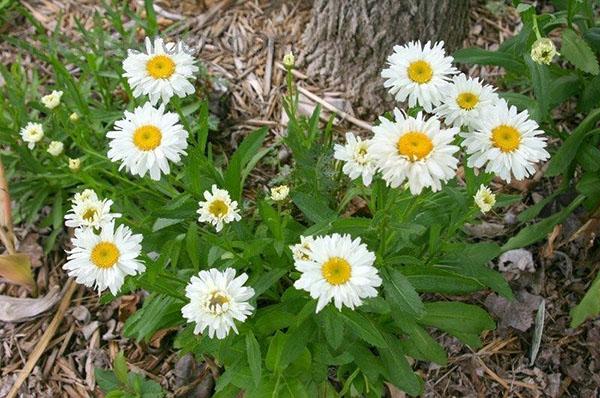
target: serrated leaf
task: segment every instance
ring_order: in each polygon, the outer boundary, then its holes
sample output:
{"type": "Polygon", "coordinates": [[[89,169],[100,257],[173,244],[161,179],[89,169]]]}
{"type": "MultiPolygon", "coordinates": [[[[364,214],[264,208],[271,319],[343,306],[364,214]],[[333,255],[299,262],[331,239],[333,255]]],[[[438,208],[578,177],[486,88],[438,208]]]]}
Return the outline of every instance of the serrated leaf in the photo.
{"type": "Polygon", "coordinates": [[[490,51],[475,47],[473,48],[467,48],[456,51],[453,55],[455,63],[463,63],[485,65],[494,65],[503,67],[508,71],[520,74],[526,71],[525,65],[518,59],[507,53],[499,51],[490,51]]]}
{"type": "Polygon", "coordinates": [[[577,33],[571,29],[564,29],[562,36],[562,40],[561,53],[569,62],[579,69],[590,74],[596,75],[600,72],[600,68],[598,64],[598,61],[594,53],[587,43],[577,33]]]}
{"type": "Polygon", "coordinates": [[[253,333],[250,330],[246,336],[246,349],[248,360],[249,365],[253,380],[257,387],[260,382],[262,365],[261,356],[260,346],[253,333]]]}
{"type": "Polygon", "coordinates": [[[369,318],[355,311],[343,309],[342,314],[351,330],[359,337],[370,344],[379,347],[386,347],[386,342],[381,333],[377,327],[369,318]]]}
{"type": "Polygon", "coordinates": [[[416,396],[422,392],[422,381],[413,371],[410,365],[406,359],[405,354],[401,349],[397,338],[390,335],[386,335],[386,340],[387,346],[383,349],[378,350],[386,373],[387,379],[397,387],[405,391],[411,395],[416,396]]]}
{"type": "Polygon", "coordinates": [[[384,279],[383,284],[386,295],[386,299],[390,302],[394,310],[403,312],[419,316],[423,313],[424,309],[423,303],[415,289],[406,277],[399,270],[391,269],[390,271],[384,274],[384,279]]]}
{"type": "Polygon", "coordinates": [[[416,321],[427,326],[433,326],[448,332],[458,337],[463,334],[473,334],[478,335],[485,330],[491,330],[495,329],[495,323],[487,312],[478,306],[457,302],[433,302],[425,303],[425,315],[416,321]]]}
{"type": "Polygon", "coordinates": [[[116,377],[118,381],[124,385],[126,385],[128,381],[128,369],[126,360],[123,353],[119,352],[115,358],[113,365],[113,370],[116,377]]]}

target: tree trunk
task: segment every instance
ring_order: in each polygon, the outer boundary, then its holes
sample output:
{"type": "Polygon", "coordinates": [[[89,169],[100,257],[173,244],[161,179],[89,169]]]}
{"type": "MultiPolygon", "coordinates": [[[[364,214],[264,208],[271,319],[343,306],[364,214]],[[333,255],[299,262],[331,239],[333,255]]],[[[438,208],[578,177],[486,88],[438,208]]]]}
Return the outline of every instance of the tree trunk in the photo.
{"type": "Polygon", "coordinates": [[[392,97],[386,93],[380,73],[386,64],[387,57],[392,53],[394,45],[403,44],[409,41],[419,39],[423,42],[444,40],[447,51],[451,51],[459,47],[467,32],[469,0],[314,0],[311,20],[307,26],[302,38],[305,50],[301,55],[300,61],[306,65],[309,75],[325,78],[331,83],[341,85],[359,107],[356,111],[360,116],[368,113],[373,117],[392,105],[392,97]]]}

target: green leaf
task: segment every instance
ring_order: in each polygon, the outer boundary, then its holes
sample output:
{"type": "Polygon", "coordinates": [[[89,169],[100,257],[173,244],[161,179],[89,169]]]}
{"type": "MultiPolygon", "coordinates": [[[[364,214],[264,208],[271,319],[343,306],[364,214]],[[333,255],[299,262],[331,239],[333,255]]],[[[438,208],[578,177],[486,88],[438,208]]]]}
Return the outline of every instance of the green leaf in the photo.
{"type": "Polygon", "coordinates": [[[485,330],[491,330],[495,329],[495,323],[486,311],[477,306],[458,302],[441,302],[435,302],[425,303],[425,315],[417,320],[418,323],[438,328],[447,332],[457,337],[468,344],[474,343],[474,338],[467,338],[474,335],[478,336],[485,330]]]}
{"type": "Polygon", "coordinates": [[[485,285],[473,278],[465,276],[451,270],[445,269],[443,266],[413,265],[401,267],[401,271],[406,277],[416,291],[420,292],[450,294],[464,294],[473,292],[484,289],[485,285]]]}
{"type": "Polygon", "coordinates": [[[344,338],[344,322],[342,322],[338,312],[329,306],[326,306],[319,315],[320,319],[318,323],[322,328],[326,339],[332,348],[336,349],[340,347],[344,338]]]}
{"type": "Polygon", "coordinates": [[[169,296],[157,294],[147,297],[142,308],[135,312],[132,316],[127,319],[122,333],[127,337],[132,337],[139,341],[143,339],[148,341],[156,331],[181,324],[183,320],[181,316],[181,309],[183,305],[181,301],[169,296]]]}
{"type": "Polygon", "coordinates": [[[292,200],[296,205],[309,220],[315,223],[323,223],[330,222],[336,218],[337,216],[336,212],[328,207],[328,205],[324,199],[315,195],[311,195],[301,192],[296,192],[291,194],[292,200]]]}
{"type": "Polygon", "coordinates": [[[529,55],[525,53],[524,58],[529,70],[531,78],[534,93],[540,113],[540,117],[542,120],[547,118],[550,105],[549,103],[550,99],[550,88],[553,84],[550,84],[550,75],[548,67],[545,65],[541,65],[533,61],[529,55]]]}
{"type": "Polygon", "coordinates": [[[99,368],[95,368],[94,372],[97,385],[98,385],[103,392],[107,393],[111,391],[118,390],[120,385],[115,375],[112,371],[104,370],[99,368]]]}
{"type": "Polygon", "coordinates": [[[383,349],[378,350],[383,365],[386,372],[387,379],[397,387],[405,391],[409,394],[415,396],[421,394],[422,390],[422,381],[414,372],[406,359],[405,354],[401,349],[397,338],[390,335],[386,335],[387,346],[383,349]]]}
{"type": "Polygon", "coordinates": [[[594,53],[588,45],[576,32],[571,29],[565,29],[562,34],[562,42],[561,53],[569,62],[579,69],[590,74],[597,75],[600,71],[597,59],[594,53]]]}
{"type": "Polygon", "coordinates": [[[195,220],[190,223],[185,239],[186,251],[194,268],[197,270],[200,266],[200,242],[198,234],[198,227],[195,220]]]}
{"type": "Polygon", "coordinates": [[[570,311],[571,319],[572,317],[570,327],[575,328],[584,322],[588,317],[597,316],[600,312],[600,273],[599,273],[580,303],[570,311]]]}
{"type": "Polygon", "coordinates": [[[146,0],[144,1],[146,13],[146,36],[152,39],[158,34],[158,27],[156,15],[153,5],[153,0],[146,0]]]}
{"type": "Polygon", "coordinates": [[[118,381],[124,385],[126,385],[128,381],[128,369],[126,361],[123,353],[119,352],[115,358],[113,365],[113,370],[116,377],[118,381]]]}
{"type": "Polygon", "coordinates": [[[423,314],[424,306],[418,294],[413,286],[407,278],[399,271],[394,269],[390,269],[389,272],[384,273],[384,277],[383,284],[386,295],[386,299],[390,302],[394,310],[403,312],[419,316],[423,314]]]}
{"type": "Polygon", "coordinates": [[[286,336],[281,331],[277,331],[275,335],[271,339],[267,352],[265,363],[267,369],[273,372],[279,372],[280,368],[281,355],[286,336]]]}
{"type": "Polygon", "coordinates": [[[262,365],[261,358],[261,353],[260,346],[253,333],[250,330],[246,336],[246,349],[248,360],[249,365],[253,380],[257,387],[260,382],[262,365]]]}
{"type": "Polygon", "coordinates": [[[443,347],[434,339],[429,335],[425,329],[418,325],[412,317],[399,313],[393,313],[392,315],[396,325],[409,337],[407,344],[416,349],[425,360],[431,361],[443,366],[447,365],[447,354],[443,347]]]}
{"type": "Polygon", "coordinates": [[[344,309],[341,313],[351,330],[359,337],[370,344],[379,347],[386,347],[386,342],[381,333],[372,320],[361,314],[355,311],[344,309]]]}
{"type": "Polygon", "coordinates": [[[518,59],[507,53],[499,51],[490,51],[475,47],[473,48],[467,48],[456,51],[453,55],[455,62],[460,63],[487,65],[494,65],[502,67],[509,71],[519,74],[523,74],[526,70],[525,65],[518,59]]]}
{"type": "Polygon", "coordinates": [[[268,130],[264,127],[249,134],[242,142],[231,158],[226,172],[224,176],[225,186],[233,199],[239,201],[241,200],[242,187],[249,172],[246,168],[249,164],[257,162],[256,155],[262,153],[259,150],[266,136],[268,130]]]}
{"type": "Polygon", "coordinates": [[[552,231],[555,225],[562,223],[585,199],[585,195],[579,195],[570,205],[553,215],[535,224],[530,225],[520,230],[517,235],[509,239],[507,243],[502,248],[503,252],[510,250],[527,246],[542,239],[552,231]]]}

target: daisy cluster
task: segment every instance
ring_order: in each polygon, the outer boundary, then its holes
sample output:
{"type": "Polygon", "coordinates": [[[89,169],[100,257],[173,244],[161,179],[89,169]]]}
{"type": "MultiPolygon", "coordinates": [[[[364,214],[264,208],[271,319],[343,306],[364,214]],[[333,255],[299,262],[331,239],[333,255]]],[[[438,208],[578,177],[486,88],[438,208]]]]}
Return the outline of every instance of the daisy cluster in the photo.
{"type": "Polygon", "coordinates": [[[65,224],[69,227],[75,228],[74,235],[71,242],[73,247],[68,253],[67,261],[63,266],[68,275],[75,278],[76,282],[92,288],[96,288],[100,292],[108,288],[112,294],[117,294],[124,282],[126,275],[135,275],[145,271],[145,266],[138,258],[141,252],[142,234],[133,234],[129,227],[122,225],[115,227],[115,219],[120,217],[120,214],[111,212],[112,201],[107,199],[100,199],[92,189],[86,189],[74,195],[71,208],[65,216],[65,224]]]}
{"type": "Polygon", "coordinates": [[[452,64],[453,58],[447,55],[442,42],[432,44],[428,41],[424,46],[418,41],[395,47],[393,54],[388,57],[388,65],[381,73],[385,86],[398,102],[407,103],[410,108],[418,106],[427,113],[420,111],[413,117],[398,109],[394,109],[394,119],[380,117],[379,124],[372,128],[373,136],[368,140],[363,140],[352,133],[346,134],[346,145],[335,145],[334,157],[344,162],[343,172],[352,179],[360,177],[365,185],[369,185],[376,173],[391,187],[407,186],[413,195],[419,195],[426,187],[438,192],[444,183],[455,176],[460,148],[464,148],[468,166],[481,169],[495,174],[507,182],[523,179],[535,173],[535,164],[549,158],[543,133],[525,110],[520,112],[497,95],[493,87],[476,78],[469,77],[459,72],[452,64]]]}

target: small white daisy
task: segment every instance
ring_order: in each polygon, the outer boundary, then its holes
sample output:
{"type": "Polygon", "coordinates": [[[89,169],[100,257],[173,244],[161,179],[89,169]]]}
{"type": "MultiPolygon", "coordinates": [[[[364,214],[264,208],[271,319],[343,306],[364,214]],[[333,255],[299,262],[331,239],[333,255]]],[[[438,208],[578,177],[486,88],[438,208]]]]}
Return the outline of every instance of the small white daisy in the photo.
{"type": "Polygon", "coordinates": [[[195,322],[194,334],[203,333],[208,327],[208,334],[210,338],[216,337],[223,340],[228,334],[232,328],[237,335],[235,320],[244,322],[254,309],[247,301],[255,295],[254,290],[250,287],[243,286],[249,277],[244,273],[237,277],[234,269],[228,268],[222,272],[213,268],[207,271],[200,271],[198,276],[193,276],[186,288],[186,296],[191,301],[182,308],[182,315],[189,322],[195,322]]]}
{"type": "Polygon", "coordinates": [[[125,118],[115,122],[115,130],[108,132],[107,137],[111,139],[109,145],[108,157],[115,162],[121,162],[120,169],[124,168],[133,174],[142,177],[148,172],[152,180],[160,180],[161,174],[170,174],[169,161],[176,163],[180,162],[181,156],[186,154],[188,133],[179,122],[178,114],[164,111],[164,104],[157,109],[147,102],[141,107],[137,107],[132,113],[125,110],[125,118]]]}
{"type": "Polygon", "coordinates": [[[239,221],[241,218],[237,207],[238,205],[236,201],[232,201],[229,194],[226,190],[220,189],[215,185],[212,185],[211,191],[205,191],[204,194],[205,201],[199,202],[199,208],[197,212],[200,215],[198,221],[209,223],[215,226],[217,232],[221,231],[225,223],[226,224],[235,221],[239,221]]]}
{"type": "Polygon", "coordinates": [[[453,155],[460,147],[451,144],[459,129],[455,128],[441,129],[439,120],[433,116],[425,120],[423,114],[419,113],[416,118],[404,116],[400,110],[394,109],[395,121],[391,121],[384,117],[380,117],[381,124],[373,127],[374,136],[371,140],[370,152],[387,184],[393,188],[398,187],[407,179],[412,195],[418,195],[425,187],[430,187],[434,192],[441,189],[442,183],[454,177],[458,161],[453,155]]]}
{"type": "Polygon", "coordinates": [[[23,140],[28,143],[28,148],[33,149],[36,143],[40,141],[44,137],[44,133],[43,129],[42,124],[38,123],[29,122],[26,126],[21,129],[20,133],[23,140]]]}
{"type": "Polygon", "coordinates": [[[145,38],[146,53],[129,49],[127,58],[123,61],[124,77],[126,77],[135,97],[139,97],[148,94],[150,102],[155,105],[161,97],[164,104],[168,103],[173,94],[182,97],[194,93],[195,87],[187,80],[195,78],[194,74],[199,68],[195,64],[195,60],[190,51],[182,42],[165,44],[162,38],[155,38],[153,44],[150,38],[145,38]]]}
{"type": "Polygon", "coordinates": [[[362,304],[362,299],[377,296],[376,288],[380,286],[382,281],[378,274],[378,270],[373,266],[375,256],[359,238],[354,239],[349,235],[332,234],[334,235],[316,237],[311,244],[311,257],[306,260],[301,259],[295,261],[295,268],[301,272],[301,277],[294,284],[295,288],[307,291],[313,299],[318,299],[316,312],[322,310],[329,302],[333,301],[336,308],[341,309],[343,305],[353,309],[362,304]]]}
{"type": "Polygon", "coordinates": [[[482,184],[479,189],[474,196],[474,200],[475,204],[479,207],[482,212],[485,213],[491,210],[495,204],[496,200],[495,196],[489,188],[482,184]]]}
{"type": "Polygon", "coordinates": [[[441,103],[443,93],[451,75],[458,73],[457,69],[452,66],[453,57],[446,55],[443,42],[436,43],[432,46],[430,41],[423,46],[420,41],[408,43],[402,46],[394,46],[394,53],[388,57],[389,67],[381,71],[381,75],[385,80],[384,85],[399,103],[408,100],[409,107],[413,107],[418,104],[424,108],[427,112],[431,112],[433,108],[441,103]]]}
{"type": "Polygon", "coordinates": [[[274,201],[281,201],[285,200],[288,196],[290,191],[289,187],[286,185],[279,185],[281,186],[272,187],[271,190],[271,199],[274,201]]]}
{"type": "Polygon", "coordinates": [[[486,108],[495,104],[499,98],[492,86],[483,84],[478,78],[467,78],[464,74],[460,74],[452,79],[452,84],[450,84],[444,92],[442,103],[434,111],[439,118],[443,118],[446,125],[451,125],[459,128],[463,126],[471,128],[484,116],[486,108]]]}
{"type": "Polygon", "coordinates": [[[76,282],[96,289],[100,292],[108,288],[113,295],[117,294],[124,282],[124,278],[128,275],[135,275],[145,271],[145,265],[137,259],[141,251],[142,235],[132,233],[127,226],[121,225],[115,230],[114,221],[103,226],[98,235],[90,228],[77,228],[72,242],[74,248],[68,252],[67,261],[62,268],[67,271],[69,276],[76,278],[76,282]]]}
{"type": "Polygon", "coordinates": [[[80,169],[81,165],[81,159],[79,158],[69,158],[68,161],[68,166],[71,171],[77,171],[80,169]]]}
{"type": "Polygon", "coordinates": [[[549,158],[549,153],[545,150],[547,138],[538,136],[543,133],[536,122],[530,119],[527,110],[520,112],[513,106],[509,107],[505,100],[500,100],[495,106],[490,108],[472,133],[464,133],[463,145],[470,156],[468,160],[468,166],[480,168],[485,167],[485,171],[494,173],[509,183],[513,175],[516,180],[521,180],[535,173],[534,164],[549,158]]]}
{"type": "Polygon", "coordinates": [[[300,236],[300,243],[290,246],[290,249],[292,252],[293,257],[295,261],[300,261],[302,260],[307,261],[311,259],[312,251],[311,246],[315,239],[311,236],[300,236]]]}
{"type": "Polygon", "coordinates": [[[62,153],[64,149],[64,145],[62,142],[58,141],[52,141],[49,145],[47,149],[47,151],[50,155],[54,156],[58,156],[62,153]]]}
{"type": "Polygon", "coordinates": [[[41,100],[45,107],[49,109],[53,109],[60,105],[61,98],[63,94],[63,92],[54,90],[54,91],[47,95],[42,97],[41,100]]]}
{"type": "Polygon", "coordinates": [[[74,228],[82,227],[89,228],[100,228],[122,215],[118,213],[111,213],[110,211],[113,201],[108,199],[100,200],[94,191],[87,189],[82,192],[74,195],[72,207],[65,216],[65,222],[66,226],[74,228]]]}
{"type": "Polygon", "coordinates": [[[351,131],[346,134],[346,145],[335,144],[334,149],[334,158],[345,162],[342,171],[352,179],[361,177],[364,185],[369,186],[376,171],[375,163],[369,153],[369,140],[362,140],[359,136],[355,136],[351,131]]]}

